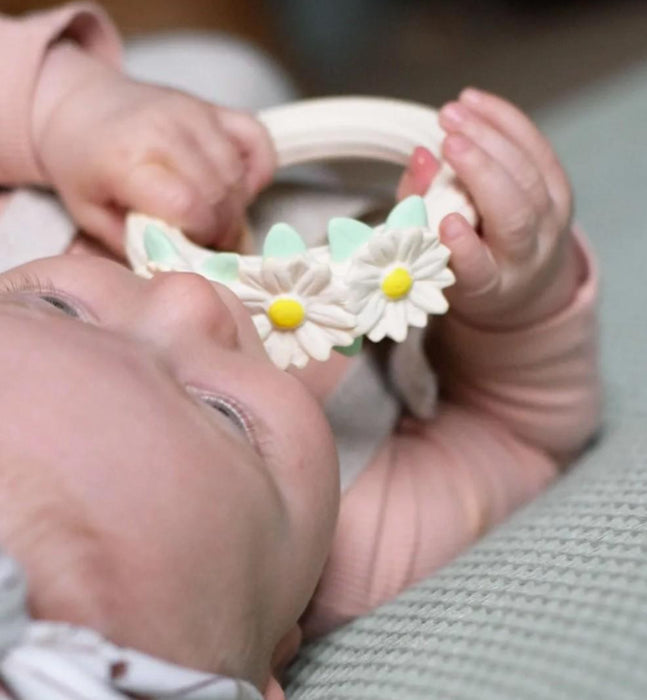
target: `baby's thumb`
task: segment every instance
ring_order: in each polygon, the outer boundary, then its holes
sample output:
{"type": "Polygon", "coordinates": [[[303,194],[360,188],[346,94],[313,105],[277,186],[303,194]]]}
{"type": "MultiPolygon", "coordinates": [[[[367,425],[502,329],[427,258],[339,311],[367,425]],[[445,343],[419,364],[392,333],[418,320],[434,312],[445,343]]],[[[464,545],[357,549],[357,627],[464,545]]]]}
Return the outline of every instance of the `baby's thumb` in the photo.
{"type": "Polygon", "coordinates": [[[121,208],[127,211],[136,211],[162,220],[171,225],[179,228],[197,244],[224,249],[234,249],[240,235],[244,209],[243,192],[238,194],[234,191],[225,191],[217,201],[212,201],[189,180],[161,163],[153,162],[139,165],[130,172],[127,177],[113,185],[113,190],[121,208]]]}
{"type": "Polygon", "coordinates": [[[204,198],[191,184],[164,166],[156,163],[138,165],[126,177],[110,183],[108,188],[109,194],[96,201],[70,201],[66,203],[73,217],[83,231],[123,258],[125,251],[125,215],[132,211],[160,219],[185,231],[194,240],[203,246],[228,238],[232,215],[226,211],[218,211],[206,203],[204,198]],[[221,230],[225,235],[219,236],[221,230]]]}
{"type": "Polygon", "coordinates": [[[90,238],[102,245],[121,259],[125,259],[124,220],[124,213],[111,204],[103,205],[89,202],[75,203],[65,202],[74,220],[82,231],[90,238]]]}
{"type": "Polygon", "coordinates": [[[212,228],[215,222],[213,215],[203,197],[194,185],[175,171],[158,162],[147,162],[134,167],[126,177],[113,185],[117,200],[127,209],[134,210],[163,220],[172,225],[199,230],[212,228]]]}

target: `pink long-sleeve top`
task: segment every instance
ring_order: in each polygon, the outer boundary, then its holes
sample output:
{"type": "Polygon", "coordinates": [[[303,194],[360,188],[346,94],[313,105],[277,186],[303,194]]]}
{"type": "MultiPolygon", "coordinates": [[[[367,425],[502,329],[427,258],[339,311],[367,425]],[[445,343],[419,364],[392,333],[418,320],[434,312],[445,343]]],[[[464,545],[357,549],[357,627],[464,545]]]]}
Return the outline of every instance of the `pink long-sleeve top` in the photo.
{"type": "Polygon", "coordinates": [[[79,59],[85,56],[85,52],[68,52],[52,61],[50,47],[61,39],[74,42],[87,52],[108,63],[118,66],[121,55],[121,44],[116,30],[104,11],[94,4],[78,2],[66,5],[59,9],[13,18],[0,14],[0,118],[0,272],[35,258],[58,254],[67,249],[76,232],[75,227],[56,198],[47,193],[48,177],[39,160],[36,147],[37,135],[45,131],[51,107],[72,83],[82,79],[89,62],[79,59]]]}
{"type": "MultiPolygon", "coordinates": [[[[35,121],[38,117],[36,106],[40,77],[47,59],[49,47],[58,40],[68,38],[103,60],[116,64],[120,62],[121,44],[114,26],[101,8],[90,3],[72,3],[55,10],[18,17],[0,16],[0,83],[2,87],[0,107],[0,186],[47,185],[47,177],[39,163],[33,140],[35,121]]],[[[74,62],[63,66],[64,74],[52,78],[45,90],[55,90],[63,83],[73,78],[74,62]]],[[[0,213],[7,204],[10,194],[5,192],[0,199],[0,213]]]]}

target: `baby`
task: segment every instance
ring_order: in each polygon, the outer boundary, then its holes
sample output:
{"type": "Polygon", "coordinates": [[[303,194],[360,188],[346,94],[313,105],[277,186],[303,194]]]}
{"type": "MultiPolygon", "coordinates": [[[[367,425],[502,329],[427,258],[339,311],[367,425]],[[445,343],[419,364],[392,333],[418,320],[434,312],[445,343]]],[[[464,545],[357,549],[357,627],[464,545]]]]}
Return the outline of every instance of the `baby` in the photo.
{"type": "MultiPolygon", "coordinates": [[[[114,260],[75,254],[37,259],[0,274],[1,381],[0,430],[0,542],[29,575],[31,616],[91,626],[113,641],[186,666],[248,680],[273,700],[283,696],[276,678],[302,641],[362,614],[438,568],[546,486],[586,444],[598,427],[600,399],[596,349],[596,273],[583,237],[571,231],[571,195],[566,176],[545,139],[524,114],[502,99],[470,88],[442,109],[443,152],[474,200],[482,222],[476,231],[459,215],[448,215],[440,227],[458,283],[447,291],[451,311],[429,329],[424,346],[440,378],[441,400],[433,419],[417,419],[403,412],[340,497],[336,441],[323,411],[363,359],[340,356],[290,375],[272,365],[242,304],[227,289],[190,273],[164,273],[144,281],[114,260]]],[[[93,6],[77,5],[22,21],[0,20],[5,40],[31,40],[29,78],[11,83],[25,124],[8,102],[0,114],[0,176],[4,185],[43,184],[54,187],[81,228],[119,256],[124,212],[132,208],[172,221],[202,243],[231,249],[244,207],[272,177],[275,157],[264,129],[246,114],[220,109],[185,94],[132,81],[115,69],[118,41],[106,17],[93,6]]],[[[399,196],[425,191],[438,166],[430,153],[418,150],[400,183],[399,196]]]]}

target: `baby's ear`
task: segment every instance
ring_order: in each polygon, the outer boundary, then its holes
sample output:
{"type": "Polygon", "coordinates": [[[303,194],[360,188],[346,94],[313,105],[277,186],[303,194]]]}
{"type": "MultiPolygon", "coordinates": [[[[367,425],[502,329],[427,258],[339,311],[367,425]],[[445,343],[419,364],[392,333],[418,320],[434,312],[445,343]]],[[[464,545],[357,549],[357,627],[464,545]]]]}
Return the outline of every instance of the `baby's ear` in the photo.
{"type": "Polygon", "coordinates": [[[264,700],[285,700],[285,694],[282,688],[274,676],[271,676],[268,684],[264,694],[264,700]]]}

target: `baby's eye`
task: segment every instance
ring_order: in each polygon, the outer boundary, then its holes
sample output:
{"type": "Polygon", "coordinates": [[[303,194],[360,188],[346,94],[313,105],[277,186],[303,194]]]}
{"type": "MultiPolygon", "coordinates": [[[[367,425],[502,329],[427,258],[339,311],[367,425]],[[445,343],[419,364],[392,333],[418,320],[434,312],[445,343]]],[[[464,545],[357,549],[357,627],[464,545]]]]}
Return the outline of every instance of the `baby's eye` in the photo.
{"type": "Polygon", "coordinates": [[[45,302],[58,309],[65,314],[74,318],[80,318],[80,315],[76,308],[68,302],[61,298],[52,294],[41,294],[40,297],[45,302]]]}
{"type": "Polygon", "coordinates": [[[213,394],[206,391],[189,385],[186,388],[190,394],[202,404],[216,411],[226,418],[230,425],[250,443],[256,450],[255,423],[253,418],[245,407],[240,405],[236,400],[224,395],[213,394]]]}
{"type": "Polygon", "coordinates": [[[248,422],[243,414],[227,399],[207,396],[203,396],[202,399],[205,403],[222,414],[242,433],[247,436],[249,435],[249,429],[248,422]]]}

